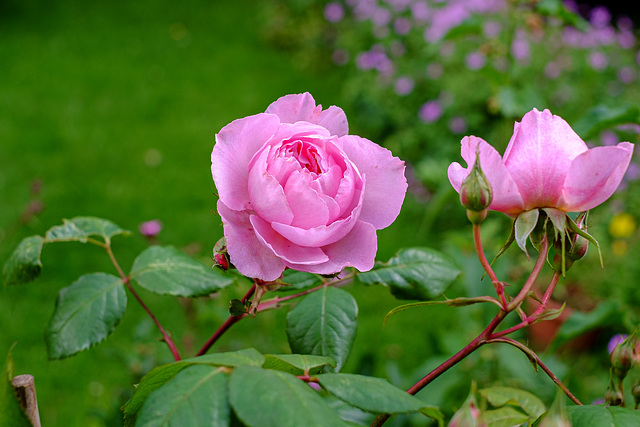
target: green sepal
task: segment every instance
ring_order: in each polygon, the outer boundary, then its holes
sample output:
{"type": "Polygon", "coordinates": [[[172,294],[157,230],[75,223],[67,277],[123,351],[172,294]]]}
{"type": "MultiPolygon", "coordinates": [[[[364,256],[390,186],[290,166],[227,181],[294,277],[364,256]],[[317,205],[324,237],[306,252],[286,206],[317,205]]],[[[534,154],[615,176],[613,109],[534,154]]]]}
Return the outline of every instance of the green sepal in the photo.
{"type": "Polygon", "coordinates": [[[481,296],[477,297],[471,297],[469,298],[463,297],[452,299],[447,299],[443,301],[423,301],[405,304],[394,308],[388,312],[383,321],[383,327],[385,326],[389,317],[399,312],[418,307],[434,305],[445,305],[453,307],[462,307],[479,303],[484,303],[486,302],[495,304],[500,308],[502,308],[502,304],[495,298],[490,296],[481,296]]]}
{"type": "Polygon", "coordinates": [[[529,255],[526,249],[526,242],[538,223],[539,215],[539,210],[537,209],[532,210],[521,213],[516,219],[514,224],[515,238],[517,244],[529,259],[529,255]]]}

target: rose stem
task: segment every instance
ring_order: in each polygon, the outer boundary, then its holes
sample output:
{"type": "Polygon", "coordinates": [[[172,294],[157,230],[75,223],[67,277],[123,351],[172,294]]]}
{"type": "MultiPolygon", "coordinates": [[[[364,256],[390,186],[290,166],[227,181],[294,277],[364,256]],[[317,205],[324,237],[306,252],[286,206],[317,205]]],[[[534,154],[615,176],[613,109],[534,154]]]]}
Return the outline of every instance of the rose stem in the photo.
{"type": "Polygon", "coordinates": [[[480,224],[473,224],[473,234],[475,247],[479,260],[485,271],[490,278],[501,301],[503,309],[507,309],[507,303],[504,294],[504,287],[502,283],[498,279],[490,264],[486,258],[481,241],[480,224]]]}
{"type": "Polygon", "coordinates": [[[181,360],[179,352],[175,344],[169,334],[164,329],[159,321],[147,305],[146,305],[135,291],[131,285],[129,277],[125,275],[114,255],[108,242],[104,242],[106,243],[96,242],[106,250],[111,260],[119,274],[123,282],[127,288],[156,325],[163,337],[163,341],[167,344],[173,356],[175,361],[181,360]]]}
{"type": "MultiPolygon", "coordinates": [[[[247,314],[241,314],[243,315],[235,316],[231,315],[214,333],[204,345],[198,352],[195,356],[200,356],[206,353],[213,345],[231,326],[237,322],[247,314]]],[[[256,282],[254,279],[254,283],[252,286],[242,299],[241,302],[244,304],[254,293],[256,289],[256,282]]]]}
{"type": "MultiPolygon", "coordinates": [[[[501,309],[487,327],[473,340],[461,350],[433,370],[406,391],[413,396],[442,374],[490,340],[494,331],[504,318],[512,311],[517,308],[527,295],[531,287],[537,278],[545,262],[548,247],[548,243],[545,237],[542,242],[538,257],[535,265],[523,288],[514,301],[513,301],[505,308],[501,309]],[[518,304],[513,304],[515,300],[519,300],[518,304]]],[[[381,426],[390,418],[390,414],[381,414],[372,422],[371,427],[377,427],[381,426]]],[[[476,237],[476,228],[474,225],[474,237],[476,237]]],[[[484,256],[479,256],[482,262],[484,256]]],[[[481,246],[478,254],[482,253],[481,246]]],[[[476,242],[480,241],[476,238],[476,242]]]]}

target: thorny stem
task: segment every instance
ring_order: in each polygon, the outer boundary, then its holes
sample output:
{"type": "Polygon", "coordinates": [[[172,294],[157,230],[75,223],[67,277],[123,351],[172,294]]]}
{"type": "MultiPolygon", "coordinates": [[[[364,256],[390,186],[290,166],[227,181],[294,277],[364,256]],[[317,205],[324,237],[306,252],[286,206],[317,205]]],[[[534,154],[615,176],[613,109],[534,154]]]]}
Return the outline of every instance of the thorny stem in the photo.
{"type": "MultiPolygon", "coordinates": [[[[277,307],[280,303],[304,296],[328,286],[336,287],[344,285],[351,282],[355,274],[350,274],[342,278],[332,282],[327,282],[314,288],[313,288],[280,298],[277,297],[263,302],[258,305],[256,309],[256,313],[277,307]]],[[[234,324],[243,318],[248,316],[250,314],[244,313],[242,315],[236,316],[230,316],[211,337],[200,350],[195,356],[200,356],[206,353],[221,336],[234,324]]],[[[257,286],[255,282],[254,284],[241,301],[245,303],[254,293],[257,286]]]]}
{"type": "MultiPolygon", "coordinates": [[[[505,335],[526,326],[533,315],[538,314],[543,310],[558,282],[560,275],[555,273],[543,297],[541,306],[532,315],[527,317],[523,322],[515,327],[497,333],[493,332],[509,313],[517,309],[529,294],[533,285],[537,279],[546,261],[548,246],[547,238],[543,238],[539,250],[539,254],[531,274],[516,297],[507,306],[504,296],[502,285],[491,268],[484,255],[480,239],[480,227],[474,224],[474,240],[479,259],[494,285],[499,284],[496,289],[503,300],[503,307],[496,315],[487,327],[474,339],[462,349],[433,370],[406,391],[413,396],[442,374],[483,345],[492,342],[518,342],[509,338],[501,338],[505,335]]],[[[558,387],[576,404],[583,405],[536,355],[536,362],[558,387]]],[[[390,416],[389,414],[381,414],[372,422],[371,427],[378,427],[383,425],[390,416]]]]}
{"type": "Polygon", "coordinates": [[[501,301],[503,309],[506,309],[507,305],[504,293],[504,286],[502,282],[498,280],[496,275],[486,257],[482,246],[481,239],[480,224],[473,224],[473,234],[475,249],[481,264],[491,280],[501,301]]]}
{"type": "Polygon", "coordinates": [[[100,242],[94,242],[105,249],[122,280],[124,284],[141,306],[147,313],[155,324],[161,333],[164,341],[170,349],[175,361],[181,360],[181,358],[178,350],[170,335],[166,331],[150,309],[142,300],[132,287],[128,276],[124,274],[111,249],[110,245],[107,240],[104,244],[100,242]]]}
{"type": "MultiPolygon", "coordinates": [[[[236,316],[231,315],[214,333],[204,345],[198,352],[195,356],[200,356],[206,353],[213,345],[231,326],[237,322],[247,314],[236,316]]],[[[255,292],[257,285],[255,280],[252,286],[242,299],[241,302],[244,304],[255,292]]]]}

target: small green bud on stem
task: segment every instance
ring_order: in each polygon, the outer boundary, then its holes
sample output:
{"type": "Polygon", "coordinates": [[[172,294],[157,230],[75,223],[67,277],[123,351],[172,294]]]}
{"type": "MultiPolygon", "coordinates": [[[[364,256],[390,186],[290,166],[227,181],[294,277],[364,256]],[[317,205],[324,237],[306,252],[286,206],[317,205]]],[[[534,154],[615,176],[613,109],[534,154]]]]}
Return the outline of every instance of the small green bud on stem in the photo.
{"type": "Polygon", "coordinates": [[[492,191],[490,183],[482,171],[480,164],[479,146],[476,152],[476,158],[472,170],[462,184],[460,190],[460,199],[461,203],[467,210],[467,215],[470,221],[474,224],[479,224],[486,218],[486,209],[490,206],[492,199],[492,191]]]}

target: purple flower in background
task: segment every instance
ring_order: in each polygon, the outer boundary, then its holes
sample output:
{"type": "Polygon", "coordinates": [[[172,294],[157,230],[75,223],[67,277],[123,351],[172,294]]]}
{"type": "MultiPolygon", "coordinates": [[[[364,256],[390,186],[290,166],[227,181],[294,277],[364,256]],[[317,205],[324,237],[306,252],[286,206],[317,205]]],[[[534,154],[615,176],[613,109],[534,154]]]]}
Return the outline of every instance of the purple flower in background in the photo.
{"type": "Polygon", "coordinates": [[[390,11],[384,8],[377,8],[372,18],[373,23],[378,26],[385,26],[390,23],[392,17],[390,11]]]}
{"type": "Polygon", "coordinates": [[[603,6],[595,6],[591,11],[589,15],[589,19],[592,25],[597,28],[601,28],[605,27],[610,23],[611,19],[611,15],[607,8],[603,6]]]}
{"type": "Polygon", "coordinates": [[[619,69],[617,73],[617,76],[620,81],[626,84],[632,83],[635,79],[635,74],[636,74],[633,68],[628,66],[619,69]]]}
{"type": "Polygon", "coordinates": [[[636,43],[636,39],[632,31],[630,30],[624,30],[619,33],[617,37],[618,41],[618,44],[624,49],[628,49],[632,48],[635,44],[636,43]]]}
{"type": "Polygon", "coordinates": [[[639,179],[640,177],[640,166],[636,163],[630,163],[630,164],[625,175],[625,179],[628,181],[635,181],[639,179]]]}
{"type": "Polygon", "coordinates": [[[483,27],[483,31],[486,37],[491,38],[496,37],[500,32],[502,28],[500,23],[493,21],[486,21],[483,27]]]}
{"type": "Polygon", "coordinates": [[[327,4],[324,10],[324,15],[327,21],[334,23],[341,21],[344,17],[345,13],[343,6],[339,3],[335,2],[332,2],[327,4]]]}
{"type": "Polygon", "coordinates": [[[615,334],[610,340],[607,345],[608,353],[611,354],[618,344],[619,344],[626,339],[628,335],[624,334],[615,334]]]}
{"type": "Polygon", "coordinates": [[[139,225],[139,231],[143,236],[152,238],[157,236],[160,232],[162,228],[162,224],[160,220],[157,219],[144,222],[139,225]]]}
{"type": "Polygon", "coordinates": [[[449,122],[449,128],[453,133],[458,134],[462,134],[466,132],[468,127],[467,124],[466,120],[462,117],[457,116],[452,118],[449,122]]]}
{"type": "Polygon", "coordinates": [[[547,63],[544,70],[545,74],[546,77],[550,79],[554,79],[558,78],[561,72],[561,65],[556,62],[550,62],[548,63],[547,63]]]}
{"type": "Polygon", "coordinates": [[[518,62],[525,63],[529,61],[530,57],[530,48],[529,43],[524,32],[518,31],[516,36],[512,43],[511,47],[511,51],[514,57],[518,62]]]}
{"type": "Polygon", "coordinates": [[[608,65],[608,61],[607,56],[603,53],[598,51],[590,52],[589,58],[589,62],[593,69],[597,71],[601,71],[605,69],[608,65]]]}
{"type": "Polygon", "coordinates": [[[452,29],[458,26],[470,16],[470,13],[463,3],[455,2],[447,3],[445,7],[434,10],[431,22],[431,26],[427,28],[424,34],[424,37],[427,42],[435,42],[439,40],[452,29]]]}
{"type": "Polygon", "coordinates": [[[601,142],[603,146],[612,146],[617,145],[620,141],[617,134],[613,131],[609,130],[604,130],[600,135],[601,142]]]}
{"type": "Polygon", "coordinates": [[[395,85],[395,89],[394,87],[396,93],[401,96],[405,96],[409,94],[413,91],[415,85],[414,80],[406,76],[402,76],[397,79],[395,85]]]}
{"type": "Polygon", "coordinates": [[[426,102],[420,109],[419,112],[419,118],[426,123],[431,123],[437,121],[441,117],[442,113],[442,107],[439,101],[435,100],[426,102]]]}
{"type": "Polygon", "coordinates": [[[428,5],[426,1],[416,1],[410,5],[412,16],[416,21],[421,22],[426,22],[430,15],[430,10],[428,5]]]}
{"type": "Polygon", "coordinates": [[[408,19],[403,17],[398,17],[394,22],[394,30],[397,34],[401,35],[405,35],[409,33],[411,29],[411,23],[408,19]]]}
{"type": "Polygon", "coordinates": [[[480,52],[472,52],[466,56],[465,61],[467,68],[473,71],[483,68],[486,63],[486,56],[480,52]]]}

